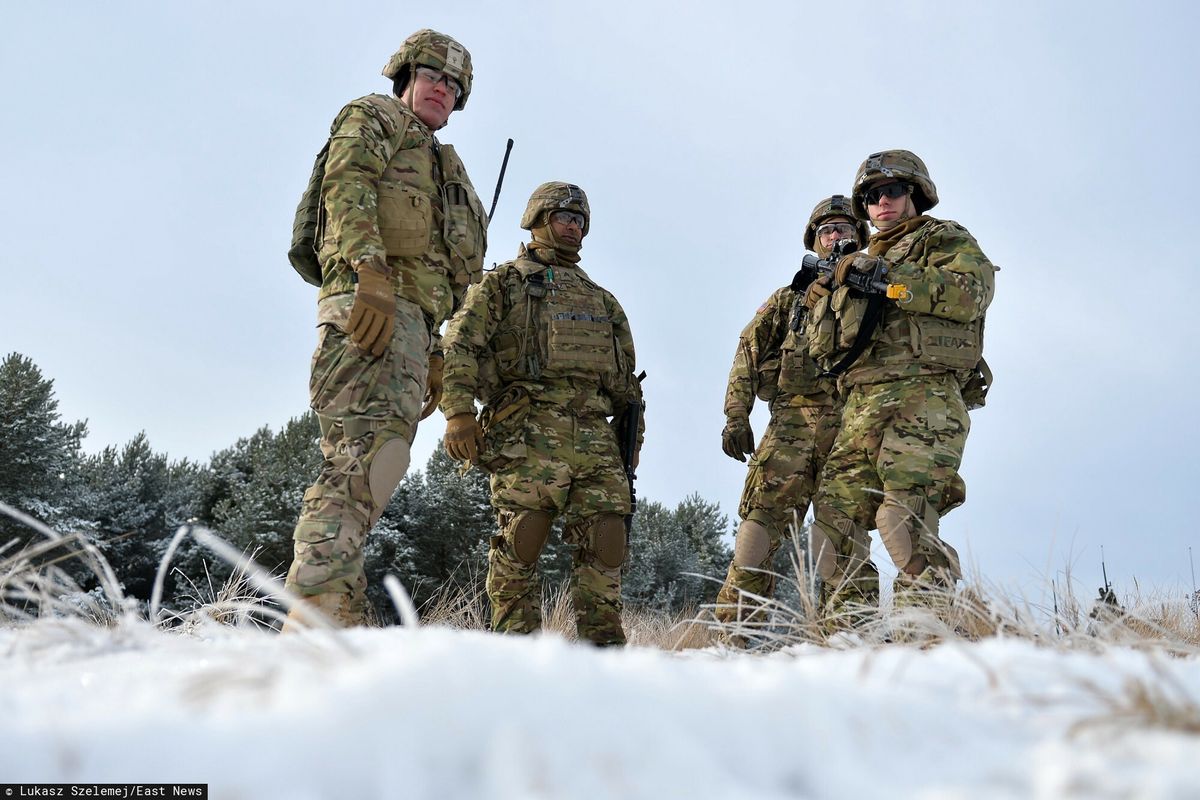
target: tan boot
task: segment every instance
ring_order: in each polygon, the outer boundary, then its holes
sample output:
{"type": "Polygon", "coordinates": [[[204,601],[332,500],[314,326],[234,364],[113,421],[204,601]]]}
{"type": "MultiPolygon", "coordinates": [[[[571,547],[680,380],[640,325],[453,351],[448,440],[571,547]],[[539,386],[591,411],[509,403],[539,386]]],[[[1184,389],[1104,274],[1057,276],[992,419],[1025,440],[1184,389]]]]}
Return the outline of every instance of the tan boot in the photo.
{"type": "Polygon", "coordinates": [[[346,593],[331,593],[303,597],[303,607],[299,606],[293,607],[289,612],[281,633],[293,633],[319,625],[311,620],[311,616],[304,613],[311,608],[320,613],[335,627],[344,628],[359,626],[365,623],[361,612],[353,610],[350,595],[346,593]]]}

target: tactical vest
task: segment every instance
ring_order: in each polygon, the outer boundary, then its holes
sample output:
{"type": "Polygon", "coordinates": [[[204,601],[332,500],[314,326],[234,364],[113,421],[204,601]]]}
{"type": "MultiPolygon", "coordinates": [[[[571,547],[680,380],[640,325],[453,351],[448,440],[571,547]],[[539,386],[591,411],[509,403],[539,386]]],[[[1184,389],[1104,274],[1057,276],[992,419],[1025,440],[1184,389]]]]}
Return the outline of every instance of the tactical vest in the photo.
{"type": "MultiPolygon", "coordinates": [[[[378,226],[389,264],[403,269],[402,260],[428,256],[431,263],[444,262],[448,278],[461,288],[480,280],[486,245],[486,216],[462,163],[452,146],[440,144],[396,98],[373,93],[348,105],[362,108],[380,122],[392,151],[377,188],[378,226]]],[[[337,242],[326,231],[322,219],[319,223],[319,261],[324,264],[337,253],[337,242]]]]}
{"type": "MultiPolygon", "coordinates": [[[[923,313],[911,313],[895,302],[883,301],[882,319],[873,335],[872,345],[845,373],[845,384],[853,385],[916,375],[946,372],[974,373],[982,358],[984,321],[982,317],[969,323],[963,323],[923,313]]],[[[868,300],[847,287],[841,287],[817,303],[809,322],[810,351],[825,369],[844,351],[852,345],[865,316],[868,300]]],[[[899,240],[883,257],[891,264],[908,263],[923,266],[929,265],[928,241],[933,234],[949,229],[965,230],[952,221],[933,220],[899,240]]]]}
{"type": "Polygon", "coordinates": [[[500,383],[527,381],[547,383],[584,382],[608,386],[619,369],[619,355],[614,340],[613,324],[604,301],[606,293],[577,267],[550,267],[527,258],[520,258],[499,267],[503,272],[504,312],[491,343],[500,383]]]}
{"type": "Polygon", "coordinates": [[[809,354],[805,321],[807,315],[803,302],[803,294],[791,292],[791,305],[787,317],[786,332],[780,346],[780,355],[778,381],[778,388],[780,395],[803,396],[827,392],[832,388],[828,382],[820,379],[818,366],[809,354]]]}

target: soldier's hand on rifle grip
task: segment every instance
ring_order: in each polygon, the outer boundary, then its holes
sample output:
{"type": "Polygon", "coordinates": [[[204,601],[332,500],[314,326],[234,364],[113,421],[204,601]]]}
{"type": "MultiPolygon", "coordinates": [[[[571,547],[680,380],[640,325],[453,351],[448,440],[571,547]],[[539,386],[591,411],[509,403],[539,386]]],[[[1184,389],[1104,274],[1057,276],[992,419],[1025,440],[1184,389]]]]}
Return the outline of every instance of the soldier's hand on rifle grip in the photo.
{"type": "Polygon", "coordinates": [[[418,419],[423,420],[432,414],[440,402],[443,392],[443,379],[444,357],[441,353],[435,352],[430,355],[425,402],[418,419]]]}
{"type": "Polygon", "coordinates": [[[356,346],[376,357],[382,356],[390,343],[393,331],[396,302],[390,275],[374,267],[364,265],[357,273],[357,281],[355,285],[355,295],[348,325],[348,333],[356,346]]]}
{"type": "Polygon", "coordinates": [[[834,284],[840,286],[844,284],[847,276],[855,267],[855,262],[861,255],[857,253],[845,256],[839,260],[833,272],[833,278],[834,284]]]}
{"type": "Polygon", "coordinates": [[[803,305],[812,311],[821,298],[831,294],[831,289],[829,288],[830,276],[824,275],[811,283],[806,291],[803,300],[803,305]]]}
{"type": "Polygon", "coordinates": [[[448,454],[457,460],[477,463],[479,451],[483,445],[483,435],[482,430],[474,414],[470,413],[460,413],[449,418],[444,439],[444,446],[448,454]]]}
{"type": "Polygon", "coordinates": [[[835,285],[843,285],[851,271],[866,273],[872,272],[881,259],[874,257],[867,256],[861,253],[853,253],[842,258],[838,263],[833,273],[835,285]]]}
{"type": "Polygon", "coordinates": [[[724,453],[734,459],[742,462],[746,461],[745,455],[754,453],[754,438],[748,417],[729,417],[722,433],[722,445],[724,453]]]}

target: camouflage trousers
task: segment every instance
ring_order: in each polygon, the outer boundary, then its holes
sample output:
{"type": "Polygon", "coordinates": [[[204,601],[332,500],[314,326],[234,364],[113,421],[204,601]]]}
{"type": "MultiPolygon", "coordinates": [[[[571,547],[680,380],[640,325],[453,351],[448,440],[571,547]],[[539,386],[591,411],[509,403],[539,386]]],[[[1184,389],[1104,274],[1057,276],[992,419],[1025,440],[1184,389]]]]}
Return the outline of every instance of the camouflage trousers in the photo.
{"type": "Polygon", "coordinates": [[[965,487],[958,473],[970,423],[955,376],[943,374],[856,386],[849,395],[842,419],[842,429],[825,464],[815,505],[814,539],[821,540],[832,553],[820,566],[825,581],[851,582],[861,575],[869,556],[868,530],[878,528],[885,547],[901,573],[896,587],[906,589],[914,576],[937,574],[944,585],[961,577],[957,554],[938,534],[940,516],[965,501],[965,487]]]}
{"type": "Polygon", "coordinates": [[[431,325],[419,306],[397,297],[395,325],[390,347],[382,357],[374,357],[356,347],[344,332],[354,297],[350,293],[326,297],[318,307],[319,342],[311,363],[310,404],[318,416],[322,433],[320,445],[324,460],[317,481],[305,492],[300,516],[294,532],[294,558],[287,576],[286,587],[303,596],[337,593],[349,593],[351,614],[361,618],[366,605],[363,547],[367,533],[378,520],[409,464],[410,450],[426,388],[429,354],[432,340],[431,325]]]}
{"type": "MultiPolygon", "coordinates": [[[[775,576],[770,572],[774,558],[793,520],[793,512],[802,520],[816,489],[821,471],[839,430],[842,405],[823,405],[779,406],[773,409],[770,422],[750,461],[739,509],[741,520],[735,546],[735,554],[717,598],[716,618],[721,622],[754,621],[760,613],[759,604],[750,595],[768,598],[774,594],[775,576]]],[[[863,602],[878,600],[877,572],[874,594],[859,598],[863,602]]]]}
{"type": "Polygon", "coordinates": [[[507,633],[529,633],[540,629],[542,617],[537,561],[555,517],[563,517],[563,538],[572,547],[573,565],[570,588],[579,638],[601,645],[617,645],[626,642],[621,622],[621,568],[627,551],[623,518],[629,509],[629,487],[619,456],[615,432],[602,415],[577,415],[564,406],[536,402],[504,420],[508,433],[489,431],[485,451],[501,449],[510,454],[524,452],[492,470],[491,495],[500,530],[491,540],[487,590],[492,607],[492,629],[507,633]],[[505,447],[493,441],[498,435],[508,440],[505,447]]]}

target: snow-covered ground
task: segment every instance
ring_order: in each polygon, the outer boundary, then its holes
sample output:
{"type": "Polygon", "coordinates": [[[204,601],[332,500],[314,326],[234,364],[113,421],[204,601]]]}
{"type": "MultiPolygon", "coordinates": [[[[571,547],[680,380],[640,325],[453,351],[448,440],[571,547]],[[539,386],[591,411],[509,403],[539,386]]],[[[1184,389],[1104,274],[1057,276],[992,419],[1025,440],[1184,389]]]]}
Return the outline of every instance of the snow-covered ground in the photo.
{"type": "Polygon", "coordinates": [[[216,626],[186,635],[156,631],[144,623],[99,629],[71,619],[0,631],[0,782],[207,782],[213,798],[813,798],[1051,798],[1200,797],[1200,736],[1114,717],[1105,697],[1125,698],[1138,684],[1180,703],[1200,698],[1200,661],[1123,648],[1065,652],[1014,639],[940,645],[926,650],[897,645],[839,650],[802,645],[768,655],[709,650],[674,654],[645,648],[599,651],[550,636],[518,638],[432,628],[365,629],[286,636],[216,626]]]}

